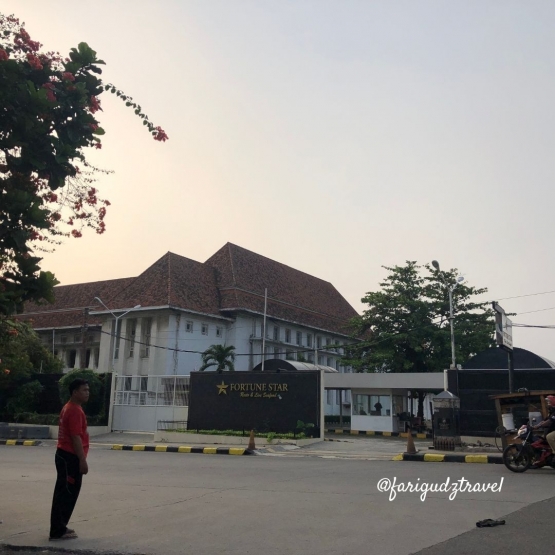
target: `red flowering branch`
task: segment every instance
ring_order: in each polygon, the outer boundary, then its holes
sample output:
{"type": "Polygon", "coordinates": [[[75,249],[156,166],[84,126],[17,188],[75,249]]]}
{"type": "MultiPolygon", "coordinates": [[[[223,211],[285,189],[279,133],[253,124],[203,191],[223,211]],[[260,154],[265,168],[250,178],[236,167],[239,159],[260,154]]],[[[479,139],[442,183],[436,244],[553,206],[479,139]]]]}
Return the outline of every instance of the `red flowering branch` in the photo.
{"type": "Polygon", "coordinates": [[[12,314],[27,299],[50,299],[54,276],[40,270],[40,259],[34,252],[52,249],[67,237],[81,237],[87,227],[102,235],[106,228],[105,217],[109,202],[100,197],[95,183],[97,174],[103,171],[89,165],[86,160],[87,148],[102,148],[101,136],[105,133],[96,116],[102,111],[100,97],[107,89],[122,96],[128,106],[132,106],[156,141],[164,141],[169,138],[162,128],[153,124],[132,99],[111,85],[104,84],[101,78],[103,62],[86,43],[81,43],[64,58],[57,52],[44,52],[40,43],[33,40],[16,17],[0,14],[0,294],[0,316],[12,314]]]}

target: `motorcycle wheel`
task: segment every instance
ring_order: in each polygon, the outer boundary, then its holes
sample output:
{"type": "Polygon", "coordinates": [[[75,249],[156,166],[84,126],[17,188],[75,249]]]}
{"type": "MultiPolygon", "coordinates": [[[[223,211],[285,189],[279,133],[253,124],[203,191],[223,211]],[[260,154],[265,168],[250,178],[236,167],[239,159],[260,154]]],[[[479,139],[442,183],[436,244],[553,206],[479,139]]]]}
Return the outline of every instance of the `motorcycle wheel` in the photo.
{"type": "Polygon", "coordinates": [[[527,449],[521,450],[519,445],[515,444],[511,444],[504,449],[503,456],[503,461],[506,467],[512,472],[521,473],[526,471],[531,466],[532,462],[531,454],[527,449]]]}

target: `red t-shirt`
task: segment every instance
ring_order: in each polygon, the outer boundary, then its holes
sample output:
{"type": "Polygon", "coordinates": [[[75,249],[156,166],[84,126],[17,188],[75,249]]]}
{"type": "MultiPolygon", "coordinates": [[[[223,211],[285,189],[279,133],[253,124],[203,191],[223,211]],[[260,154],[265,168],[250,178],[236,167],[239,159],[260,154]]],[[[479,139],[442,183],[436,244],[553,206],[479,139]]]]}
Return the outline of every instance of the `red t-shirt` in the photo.
{"type": "Polygon", "coordinates": [[[58,438],[57,447],[70,453],[76,454],[71,440],[71,436],[78,435],[81,439],[85,455],[88,455],[89,445],[89,436],[87,430],[87,422],[85,414],[81,406],[69,401],[63,408],[60,414],[58,438]]]}

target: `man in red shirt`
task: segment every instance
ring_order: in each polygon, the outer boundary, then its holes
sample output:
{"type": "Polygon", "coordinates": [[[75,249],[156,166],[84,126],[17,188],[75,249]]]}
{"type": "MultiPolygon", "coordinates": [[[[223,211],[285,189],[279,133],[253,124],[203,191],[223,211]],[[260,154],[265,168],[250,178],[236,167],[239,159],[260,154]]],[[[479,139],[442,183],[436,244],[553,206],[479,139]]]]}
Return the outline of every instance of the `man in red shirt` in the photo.
{"type": "Polygon", "coordinates": [[[57,479],[54,492],[51,515],[50,540],[78,538],[75,532],[67,527],[80,492],[83,475],[88,473],[87,455],[89,448],[89,436],[87,430],[87,421],[82,406],[89,400],[89,385],[86,380],[77,378],[69,384],[70,400],[63,408],[60,414],[58,440],[55,461],[57,473],[57,479]]]}

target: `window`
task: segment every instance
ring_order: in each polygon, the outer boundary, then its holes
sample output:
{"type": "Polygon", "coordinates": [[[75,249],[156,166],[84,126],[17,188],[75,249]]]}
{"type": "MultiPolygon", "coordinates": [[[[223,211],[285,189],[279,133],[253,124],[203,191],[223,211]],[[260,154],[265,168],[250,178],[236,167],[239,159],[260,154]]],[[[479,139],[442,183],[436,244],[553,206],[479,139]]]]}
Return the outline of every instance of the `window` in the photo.
{"type": "Polygon", "coordinates": [[[71,368],[75,368],[75,367],[77,352],[76,350],[70,350],[68,353],[68,367],[71,368]]]}
{"type": "Polygon", "coordinates": [[[274,358],[279,358],[280,353],[280,349],[277,347],[275,347],[274,350],[274,358]]]}
{"type": "Polygon", "coordinates": [[[353,410],[353,414],[358,415],[383,416],[391,416],[391,401],[389,395],[353,395],[354,403],[353,410]]]}
{"type": "Polygon", "coordinates": [[[137,321],[136,319],[129,319],[127,322],[128,353],[128,357],[131,358],[134,356],[135,344],[136,327],[137,321]]]}
{"type": "Polygon", "coordinates": [[[307,334],[307,343],[306,343],[308,347],[312,347],[313,339],[313,338],[312,334],[307,334]]]}
{"type": "Polygon", "coordinates": [[[329,389],[326,391],[327,395],[327,404],[332,404],[333,396],[332,398],[333,392],[333,391],[329,389]]]}
{"type": "Polygon", "coordinates": [[[329,351],[329,347],[331,343],[331,339],[330,338],[326,338],[326,347],[329,351]]]}
{"type": "Polygon", "coordinates": [[[143,318],[142,322],[141,341],[142,345],[141,346],[141,357],[145,358],[149,357],[150,352],[151,330],[152,318],[143,318]]]}
{"type": "Polygon", "coordinates": [[[340,371],[341,365],[340,366],[340,361],[338,358],[336,361],[336,370],[339,371],[340,371]]]}
{"type": "Polygon", "coordinates": [[[202,323],[201,326],[201,333],[204,335],[208,335],[208,324],[204,323],[202,323]]]}
{"type": "Polygon", "coordinates": [[[124,382],[124,391],[131,391],[132,385],[132,378],[130,377],[125,377],[124,382]]]}
{"type": "Polygon", "coordinates": [[[341,402],[341,390],[336,390],[336,403],[339,405],[341,402]]]}
{"type": "Polygon", "coordinates": [[[223,335],[223,328],[219,326],[217,326],[216,329],[216,337],[217,337],[221,338],[223,335]]]}
{"type": "Polygon", "coordinates": [[[82,334],[74,334],[74,340],[73,338],[74,343],[81,343],[82,340],[81,335],[82,334]]]}
{"type": "Polygon", "coordinates": [[[309,355],[308,353],[308,362],[310,363],[314,363],[314,354],[310,353],[309,355]]]}
{"type": "Polygon", "coordinates": [[[116,329],[115,332],[115,338],[114,355],[114,359],[118,359],[119,357],[119,353],[121,337],[121,320],[117,320],[115,324],[114,325],[116,329]]]}
{"type": "Polygon", "coordinates": [[[60,338],[60,343],[65,344],[67,343],[67,336],[65,335],[61,335],[60,338]]]}
{"type": "Polygon", "coordinates": [[[328,357],[327,360],[327,366],[332,367],[333,367],[333,359],[330,357],[328,357]]]}
{"type": "Polygon", "coordinates": [[[279,341],[280,337],[280,330],[279,326],[273,326],[273,338],[275,341],[279,341]]]}
{"type": "Polygon", "coordinates": [[[316,336],[316,344],[318,349],[320,349],[322,345],[322,338],[320,336],[316,336]]]}
{"type": "Polygon", "coordinates": [[[319,356],[318,359],[318,364],[320,365],[324,365],[324,358],[323,356],[319,356]]]}
{"type": "Polygon", "coordinates": [[[190,320],[186,321],[186,325],[185,328],[187,333],[193,333],[193,321],[188,321],[190,320]]]}
{"type": "Polygon", "coordinates": [[[285,332],[285,342],[287,343],[291,343],[291,331],[290,329],[286,329],[285,332]]]}
{"type": "Polygon", "coordinates": [[[286,352],[286,360],[294,360],[294,355],[293,351],[288,349],[286,352]]]}
{"type": "Polygon", "coordinates": [[[296,343],[298,346],[302,346],[302,332],[298,331],[296,333],[296,343]]]}

